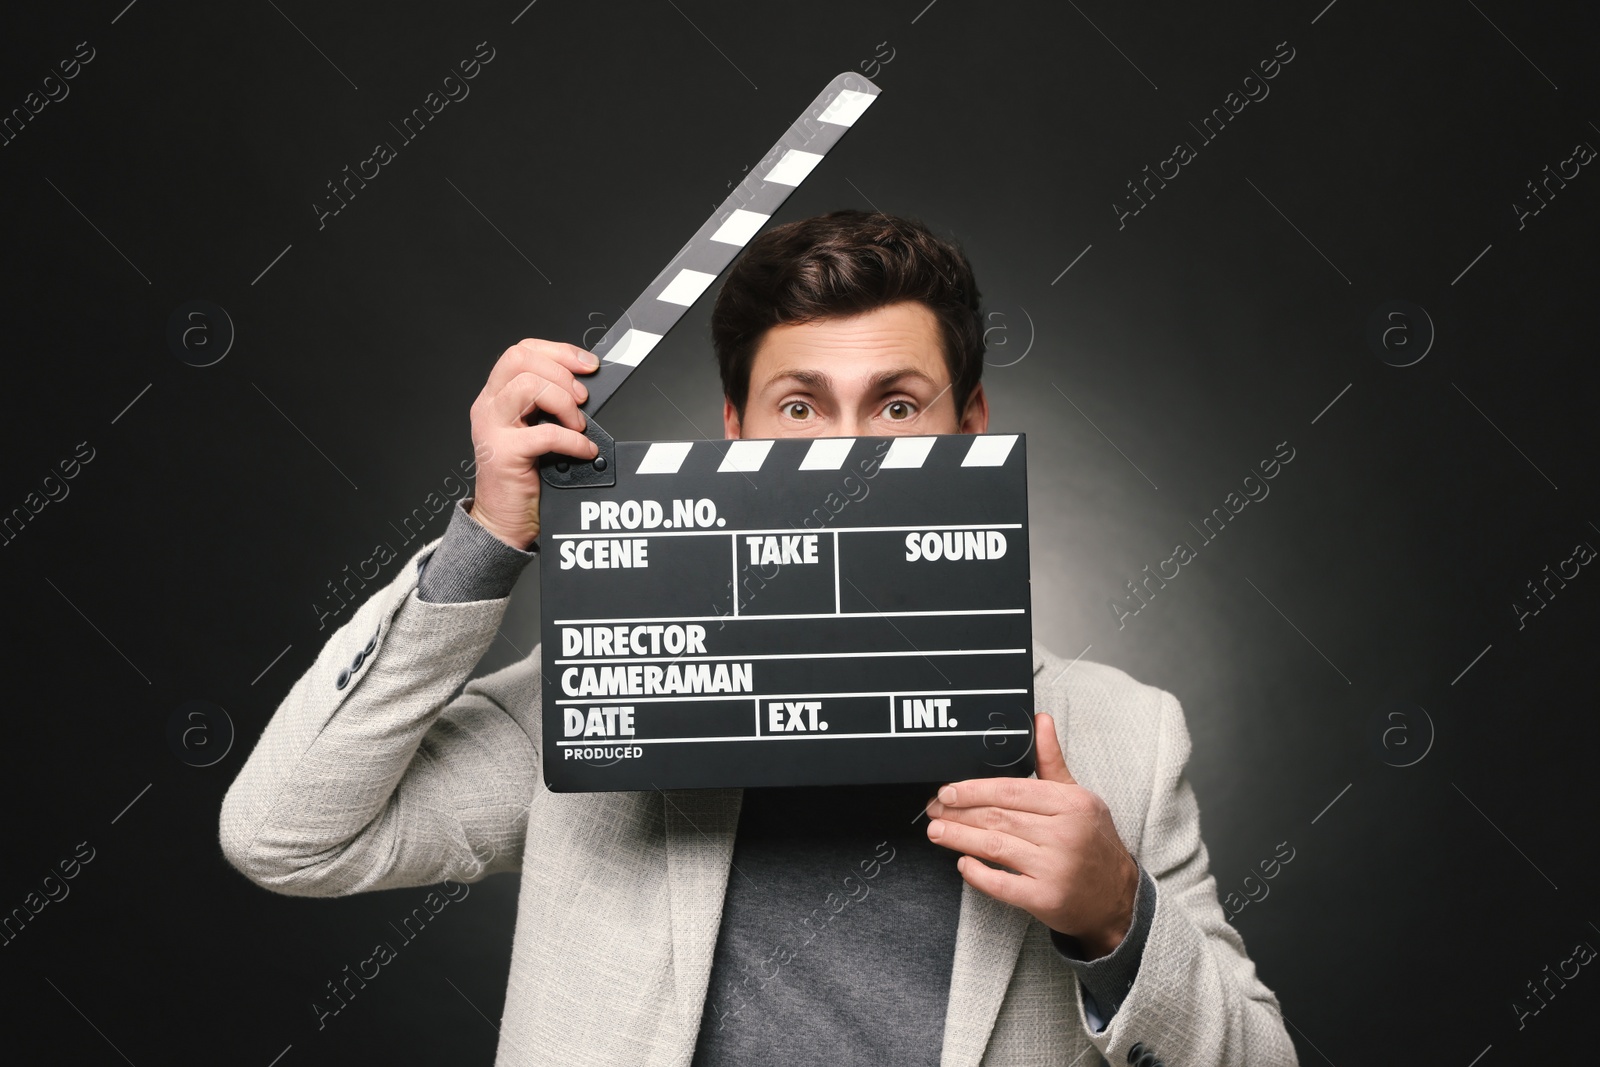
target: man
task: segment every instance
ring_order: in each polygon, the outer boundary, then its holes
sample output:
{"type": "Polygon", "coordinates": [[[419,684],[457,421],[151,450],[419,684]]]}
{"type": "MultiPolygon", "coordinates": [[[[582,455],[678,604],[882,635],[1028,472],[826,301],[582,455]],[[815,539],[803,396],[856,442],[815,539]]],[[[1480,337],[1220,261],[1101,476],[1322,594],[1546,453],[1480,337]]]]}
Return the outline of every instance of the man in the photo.
{"type": "MultiPolygon", "coordinates": [[[[495,636],[518,573],[537,553],[540,455],[594,456],[580,409],[594,356],[572,346],[530,339],[506,349],[472,408],[472,435],[480,457],[474,494],[452,511],[449,527],[336,632],[278,709],[223,802],[220,837],[226,859],[256,883],[286,895],[329,896],[521,871],[518,919],[497,1064],[682,1065],[799,1062],[962,1065],[1078,1064],[1091,1048],[1112,1064],[1295,1064],[1275,996],[1261,981],[1219,904],[1184,767],[1191,747],[1178,700],[1111,667],[1035,651],[1037,775],[896,786],[555,794],[542,787],[539,652],[481,679],[467,677],[495,636]],[[555,420],[527,425],[536,410],[555,420]]],[[[750,242],[717,297],[711,329],[722,375],[725,437],[852,436],[986,432],[979,294],[964,254],[913,220],[848,210],[780,226],[750,242]]]]}

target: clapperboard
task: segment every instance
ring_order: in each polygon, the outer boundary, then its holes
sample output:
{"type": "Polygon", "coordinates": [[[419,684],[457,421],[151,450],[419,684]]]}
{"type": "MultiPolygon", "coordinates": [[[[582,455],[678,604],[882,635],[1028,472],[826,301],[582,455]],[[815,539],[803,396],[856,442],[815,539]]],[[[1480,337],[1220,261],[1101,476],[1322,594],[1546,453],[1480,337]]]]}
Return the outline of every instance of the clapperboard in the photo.
{"type": "Polygon", "coordinates": [[[848,72],[837,76],[595,347],[602,366],[588,378],[588,434],[600,447],[594,460],[545,456],[540,509],[544,776],[555,792],[933,781],[1033,773],[1033,691],[1025,439],[1007,434],[715,441],[617,442],[592,417],[878,95],[876,85],[848,72]]]}

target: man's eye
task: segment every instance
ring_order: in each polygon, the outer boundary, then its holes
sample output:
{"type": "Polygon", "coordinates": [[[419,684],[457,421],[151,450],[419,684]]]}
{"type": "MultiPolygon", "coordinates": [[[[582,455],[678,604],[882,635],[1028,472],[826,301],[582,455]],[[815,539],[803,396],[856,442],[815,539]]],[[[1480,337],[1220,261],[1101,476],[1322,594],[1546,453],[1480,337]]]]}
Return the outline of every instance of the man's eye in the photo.
{"type": "Polygon", "coordinates": [[[809,416],[811,409],[807,403],[796,401],[786,405],[786,413],[792,418],[799,420],[804,420],[809,416]]]}
{"type": "Polygon", "coordinates": [[[904,401],[894,401],[885,406],[884,414],[892,420],[899,421],[909,418],[912,413],[911,405],[904,401]]]}

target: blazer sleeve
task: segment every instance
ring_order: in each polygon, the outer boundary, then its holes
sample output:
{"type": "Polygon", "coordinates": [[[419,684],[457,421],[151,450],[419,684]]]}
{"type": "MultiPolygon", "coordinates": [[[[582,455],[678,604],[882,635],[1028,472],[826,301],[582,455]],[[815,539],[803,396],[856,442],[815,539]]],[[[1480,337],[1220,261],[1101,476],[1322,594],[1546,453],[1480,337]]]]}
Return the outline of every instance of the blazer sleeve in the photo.
{"type": "Polygon", "coordinates": [[[1255,1067],[1277,1067],[1298,1063],[1276,996],[1259,979],[1238,932],[1225,918],[1200,832],[1198,804],[1185,772],[1192,746],[1178,699],[1160,690],[1153,799],[1146,818],[1138,859],[1156,881],[1155,912],[1134,981],[1106,1029],[1095,1033],[1078,1003],[1080,1024],[1108,1063],[1160,1062],[1198,1067],[1245,1064],[1255,1067]]]}
{"type": "Polygon", "coordinates": [[[229,863],[259,886],[287,895],[329,897],[389,888],[476,881],[493,872],[520,870],[529,806],[539,785],[539,649],[498,672],[466,680],[494,638],[511,596],[450,603],[431,603],[418,597],[419,571],[444,538],[423,545],[391,583],[375,592],[333,634],[276,710],[223,800],[219,831],[221,850],[229,863]]]}

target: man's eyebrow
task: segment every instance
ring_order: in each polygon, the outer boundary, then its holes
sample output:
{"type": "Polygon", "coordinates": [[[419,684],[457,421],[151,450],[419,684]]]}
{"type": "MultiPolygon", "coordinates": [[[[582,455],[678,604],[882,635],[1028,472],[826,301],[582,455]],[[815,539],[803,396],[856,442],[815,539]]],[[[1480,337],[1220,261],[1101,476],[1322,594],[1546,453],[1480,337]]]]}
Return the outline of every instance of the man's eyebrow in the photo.
{"type": "Polygon", "coordinates": [[[815,390],[827,392],[832,390],[832,379],[826,374],[819,371],[804,369],[793,369],[781,373],[775,376],[768,384],[773,384],[787,380],[791,380],[815,390]]]}
{"type": "Polygon", "coordinates": [[[937,382],[929,376],[921,371],[913,368],[890,369],[877,373],[869,381],[869,387],[875,390],[886,388],[899,383],[907,379],[915,379],[930,387],[936,386],[937,382]]]}

